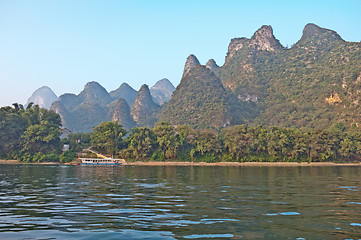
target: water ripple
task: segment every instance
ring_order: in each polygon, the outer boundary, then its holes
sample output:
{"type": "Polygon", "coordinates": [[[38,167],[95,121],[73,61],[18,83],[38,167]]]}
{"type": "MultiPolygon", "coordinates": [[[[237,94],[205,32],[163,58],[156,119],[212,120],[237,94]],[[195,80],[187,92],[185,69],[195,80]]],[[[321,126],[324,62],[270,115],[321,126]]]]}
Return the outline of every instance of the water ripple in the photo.
{"type": "Polygon", "coordinates": [[[360,168],[256,168],[198,167],[194,168],[180,167],[149,167],[145,168],[137,167],[103,168],[28,166],[0,166],[0,234],[2,239],[43,239],[47,238],[64,239],[200,239],[289,239],[357,239],[361,225],[360,197],[358,192],[361,187],[361,182],[357,180],[361,173],[360,168]]]}

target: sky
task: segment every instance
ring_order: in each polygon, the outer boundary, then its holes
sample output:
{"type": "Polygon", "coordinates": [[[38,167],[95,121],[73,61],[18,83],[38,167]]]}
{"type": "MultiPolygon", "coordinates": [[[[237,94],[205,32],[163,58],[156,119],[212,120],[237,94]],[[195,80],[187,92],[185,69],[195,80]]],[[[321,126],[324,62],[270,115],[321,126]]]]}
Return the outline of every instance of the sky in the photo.
{"type": "Polygon", "coordinates": [[[355,0],[304,0],[300,1],[278,0],[268,1],[218,0],[181,0],[127,0],[0,0],[0,106],[8,106],[15,102],[24,104],[34,91],[43,86],[49,86],[58,96],[65,93],[79,93],[88,81],[97,81],[109,91],[117,89],[124,81],[137,90],[144,84],[153,85],[162,78],[168,78],[176,87],[180,82],[186,58],[193,53],[204,65],[211,57],[221,66],[224,62],[230,40],[236,37],[251,37],[255,31],[263,25],[271,25],[275,36],[283,45],[289,47],[300,39],[304,26],[308,23],[314,23],[321,27],[334,30],[346,41],[361,42],[361,0],[355,0]]]}

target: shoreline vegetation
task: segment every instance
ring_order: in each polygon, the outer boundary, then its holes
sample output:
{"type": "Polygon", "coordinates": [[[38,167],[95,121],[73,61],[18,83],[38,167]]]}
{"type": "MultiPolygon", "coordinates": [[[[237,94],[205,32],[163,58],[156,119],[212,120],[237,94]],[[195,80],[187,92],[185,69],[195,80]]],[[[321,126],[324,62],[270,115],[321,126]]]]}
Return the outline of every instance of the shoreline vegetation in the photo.
{"type": "MultiPolygon", "coordinates": [[[[121,166],[207,166],[242,167],[321,167],[344,166],[361,167],[361,162],[352,163],[348,163],[344,162],[340,163],[330,162],[310,162],[312,163],[303,162],[297,163],[299,162],[216,162],[212,163],[200,162],[161,162],[147,161],[145,162],[138,161],[134,162],[124,162],[121,166]]],[[[0,164],[19,165],[27,164],[36,165],[70,165],[70,163],[50,162],[31,163],[21,162],[17,160],[0,160],[0,164]]]]}
{"type": "Polygon", "coordinates": [[[212,128],[200,129],[195,129],[187,125],[172,125],[167,122],[160,122],[154,127],[135,127],[131,129],[124,129],[122,125],[117,122],[102,122],[89,133],[72,133],[60,139],[62,122],[60,116],[54,112],[30,104],[25,108],[21,105],[13,104],[14,107],[0,108],[0,159],[13,159],[28,163],[55,162],[66,163],[75,161],[77,157],[97,157],[93,150],[107,157],[125,159],[129,165],[136,165],[136,162],[145,162],[143,166],[154,161],[153,165],[175,165],[181,162],[185,165],[223,164],[227,162],[234,165],[245,165],[257,162],[268,164],[281,163],[285,165],[291,163],[299,166],[299,162],[316,163],[332,162],[337,163],[350,163],[361,162],[361,133],[357,127],[346,128],[341,122],[326,129],[299,129],[290,127],[237,125],[216,129],[212,128]]]}

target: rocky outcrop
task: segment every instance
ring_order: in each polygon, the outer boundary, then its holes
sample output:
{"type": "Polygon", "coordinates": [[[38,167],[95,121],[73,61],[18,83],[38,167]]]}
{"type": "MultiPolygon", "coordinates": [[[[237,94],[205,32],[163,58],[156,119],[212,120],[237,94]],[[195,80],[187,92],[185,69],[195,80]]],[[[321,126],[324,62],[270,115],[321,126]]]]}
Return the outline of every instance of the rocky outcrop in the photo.
{"type": "Polygon", "coordinates": [[[226,57],[225,64],[229,63],[232,58],[236,52],[243,50],[245,53],[245,58],[249,54],[255,51],[263,51],[274,52],[285,48],[280,44],[279,40],[277,40],[273,34],[273,30],[271,26],[267,25],[263,25],[260,29],[258,29],[250,39],[242,37],[243,38],[236,38],[232,39],[229,45],[228,50],[226,57]]]}
{"type": "Polygon", "coordinates": [[[156,82],[156,84],[150,88],[150,92],[153,98],[154,102],[155,102],[160,105],[162,105],[170,100],[171,96],[175,89],[174,85],[167,79],[165,78],[162,79],[156,82]]]}
{"type": "Polygon", "coordinates": [[[243,37],[244,38],[236,38],[232,39],[228,47],[228,50],[225,61],[225,64],[229,63],[229,62],[237,51],[239,51],[245,47],[249,46],[248,45],[248,39],[243,37]]]}
{"type": "Polygon", "coordinates": [[[108,118],[112,121],[116,121],[121,124],[126,128],[131,128],[135,126],[136,124],[131,117],[130,112],[130,108],[128,104],[124,99],[120,98],[120,99],[113,101],[109,106],[108,118]]]}
{"type": "Polygon", "coordinates": [[[29,103],[33,102],[35,106],[36,105],[39,105],[40,108],[44,108],[49,110],[51,106],[54,102],[58,100],[58,98],[55,94],[49,87],[45,86],[44,86],[34,91],[34,92],[28,100],[25,106],[26,107],[29,103]]]}
{"type": "Polygon", "coordinates": [[[194,67],[198,65],[200,65],[200,63],[198,59],[192,54],[190,55],[189,55],[186,61],[184,69],[182,78],[185,77],[188,72],[194,67]]]}
{"type": "Polygon", "coordinates": [[[258,96],[253,94],[247,93],[243,94],[241,96],[241,94],[237,96],[239,100],[244,101],[242,102],[247,102],[258,103],[258,96]]]}
{"type": "Polygon", "coordinates": [[[131,107],[131,115],[134,121],[141,125],[145,125],[149,126],[155,123],[153,120],[150,120],[154,114],[160,110],[160,106],[154,102],[149,89],[148,87],[145,83],[140,89],[132,106],[131,107]],[[148,124],[148,120],[150,121],[148,124]]]}
{"type": "Polygon", "coordinates": [[[117,89],[112,91],[109,93],[113,100],[116,100],[122,98],[127,102],[130,107],[133,103],[137,94],[137,91],[135,90],[130,86],[126,83],[122,83],[117,89]]]}
{"type": "Polygon", "coordinates": [[[219,69],[219,67],[216,63],[214,59],[210,59],[206,64],[205,66],[210,70],[210,71],[215,72],[219,69]]]}
{"type": "Polygon", "coordinates": [[[66,117],[68,112],[67,111],[65,107],[62,103],[63,102],[57,101],[53,103],[50,109],[51,110],[60,115],[62,122],[62,124],[63,126],[67,125],[67,119],[64,117],[66,117]]]}
{"type": "Polygon", "coordinates": [[[266,51],[273,52],[284,48],[274,36],[272,27],[268,25],[264,25],[259,29],[257,30],[250,40],[250,44],[249,42],[250,47],[256,50],[261,51],[266,51]]]}

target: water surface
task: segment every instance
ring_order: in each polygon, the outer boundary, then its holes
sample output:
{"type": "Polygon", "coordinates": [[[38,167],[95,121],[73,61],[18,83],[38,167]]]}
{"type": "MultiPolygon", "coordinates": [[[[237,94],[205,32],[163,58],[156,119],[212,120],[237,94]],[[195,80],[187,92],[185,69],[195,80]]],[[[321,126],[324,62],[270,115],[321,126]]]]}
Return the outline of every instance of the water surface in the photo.
{"type": "Polygon", "coordinates": [[[195,239],[361,239],[361,167],[183,167],[169,166],[165,167],[135,166],[111,167],[71,166],[4,165],[0,165],[0,239],[195,239]]]}

